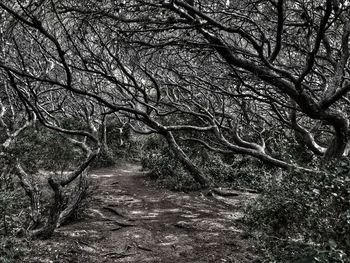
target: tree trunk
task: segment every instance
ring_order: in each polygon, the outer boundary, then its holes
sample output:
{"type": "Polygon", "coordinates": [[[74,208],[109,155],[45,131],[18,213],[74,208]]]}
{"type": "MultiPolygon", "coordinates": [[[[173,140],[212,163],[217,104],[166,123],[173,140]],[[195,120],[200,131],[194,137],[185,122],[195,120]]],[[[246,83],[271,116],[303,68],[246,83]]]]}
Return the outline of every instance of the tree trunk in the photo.
{"type": "Polygon", "coordinates": [[[32,175],[26,173],[22,167],[18,162],[16,166],[17,170],[17,175],[20,181],[22,187],[25,191],[27,196],[29,197],[31,205],[31,221],[28,227],[28,229],[34,229],[40,225],[41,221],[41,216],[42,218],[41,211],[40,192],[38,188],[38,187],[33,180],[32,175]]]}
{"type": "Polygon", "coordinates": [[[54,232],[56,228],[59,217],[62,210],[63,203],[62,188],[59,182],[57,182],[53,179],[51,177],[47,180],[54,193],[54,200],[49,210],[49,214],[48,219],[44,226],[38,229],[36,229],[30,232],[30,236],[33,238],[47,239],[51,237],[54,232]]]}
{"type": "Polygon", "coordinates": [[[349,123],[347,119],[343,114],[339,113],[340,114],[334,113],[330,113],[326,115],[325,120],[329,122],[334,128],[335,133],[324,155],[324,163],[328,163],[333,160],[339,159],[343,156],[347,146],[348,142],[349,123]]]}
{"type": "Polygon", "coordinates": [[[346,149],[348,142],[347,129],[342,129],[344,130],[338,130],[332,139],[324,155],[324,159],[325,163],[329,163],[330,161],[338,159],[342,157],[346,149]]]}
{"type": "Polygon", "coordinates": [[[57,223],[57,227],[58,227],[64,224],[67,220],[71,218],[71,217],[79,206],[86,192],[88,184],[88,179],[87,181],[88,176],[87,171],[85,171],[80,175],[80,179],[77,191],[76,192],[72,194],[72,197],[66,208],[60,213],[59,218],[57,223]]]}
{"type": "Polygon", "coordinates": [[[102,128],[101,137],[102,151],[104,151],[108,152],[109,148],[108,150],[107,137],[107,115],[105,115],[102,122],[102,125],[101,130],[102,128]]]}
{"type": "Polygon", "coordinates": [[[184,167],[190,174],[196,182],[198,182],[201,186],[201,187],[205,188],[209,186],[209,181],[207,177],[203,174],[197,166],[195,166],[185,153],[180,147],[177,143],[172,133],[168,131],[167,131],[162,135],[164,135],[167,141],[170,148],[174,153],[175,155],[184,167]]]}

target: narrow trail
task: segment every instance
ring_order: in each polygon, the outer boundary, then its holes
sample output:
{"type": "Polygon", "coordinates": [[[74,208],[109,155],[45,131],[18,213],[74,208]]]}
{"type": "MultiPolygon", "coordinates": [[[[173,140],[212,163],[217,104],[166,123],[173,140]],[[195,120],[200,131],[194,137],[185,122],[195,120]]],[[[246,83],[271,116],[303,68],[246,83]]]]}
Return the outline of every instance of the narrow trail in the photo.
{"type": "Polygon", "coordinates": [[[38,251],[43,251],[27,262],[117,262],[160,262],[169,263],[238,262],[255,262],[254,251],[239,227],[239,221],[242,217],[242,206],[253,196],[248,193],[240,193],[235,196],[225,198],[213,195],[206,195],[200,192],[189,193],[175,192],[163,189],[159,189],[149,183],[144,173],[140,171],[141,167],[135,164],[125,164],[121,167],[96,170],[92,172],[92,191],[91,196],[88,200],[87,210],[82,219],[62,227],[57,230],[53,238],[47,241],[39,241],[37,245],[38,251]],[[50,258],[45,257],[50,252],[50,258]]]}

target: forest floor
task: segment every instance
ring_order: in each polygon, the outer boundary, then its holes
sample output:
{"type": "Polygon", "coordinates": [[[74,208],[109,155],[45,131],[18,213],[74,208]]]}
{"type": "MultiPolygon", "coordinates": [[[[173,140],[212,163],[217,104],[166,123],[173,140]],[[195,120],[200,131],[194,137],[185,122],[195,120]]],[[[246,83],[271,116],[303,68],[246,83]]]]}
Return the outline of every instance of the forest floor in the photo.
{"type": "Polygon", "coordinates": [[[255,195],[243,192],[226,197],[199,191],[190,193],[176,192],[156,187],[147,177],[139,165],[127,163],[117,168],[100,169],[91,172],[92,185],[83,213],[78,220],[59,228],[51,239],[35,241],[25,252],[26,256],[20,261],[37,263],[44,262],[56,263],[81,262],[89,263],[106,262],[156,262],[173,263],[236,262],[259,262],[255,250],[242,229],[243,208],[255,195]]]}

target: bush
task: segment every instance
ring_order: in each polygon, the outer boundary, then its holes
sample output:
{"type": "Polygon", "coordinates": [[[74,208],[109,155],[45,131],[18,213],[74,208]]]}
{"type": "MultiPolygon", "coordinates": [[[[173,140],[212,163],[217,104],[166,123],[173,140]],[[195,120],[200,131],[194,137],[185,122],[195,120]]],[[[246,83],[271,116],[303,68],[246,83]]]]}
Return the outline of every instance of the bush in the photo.
{"type": "Polygon", "coordinates": [[[248,157],[237,158],[230,164],[225,163],[225,156],[215,155],[210,153],[210,161],[206,162],[202,169],[206,174],[216,185],[228,187],[239,188],[247,188],[254,189],[260,191],[266,188],[266,185],[270,184],[271,180],[275,180],[276,168],[269,167],[263,164],[259,161],[248,157]]]}
{"type": "MultiPolygon", "coordinates": [[[[99,168],[113,166],[120,160],[140,160],[141,154],[142,140],[142,136],[131,136],[131,129],[128,124],[122,125],[114,120],[111,120],[106,123],[106,147],[103,146],[98,158],[95,161],[93,165],[95,168],[99,168]]],[[[100,134],[104,133],[101,129],[100,134]]]]}
{"type": "Polygon", "coordinates": [[[66,170],[78,163],[83,157],[82,151],[73,145],[62,136],[43,127],[39,126],[37,127],[33,127],[26,130],[11,148],[7,156],[18,156],[21,162],[26,168],[28,172],[36,173],[38,169],[42,169],[59,172],[66,170]]]}
{"type": "Polygon", "coordinates": [[[319,174],[315,174],[293,171],[288,174],[286,173],[280,182],[275,182],[265,189],[260,198],[248,208],[246,219],[247,223],[259,238],[261,246],[270,259],[282,263],[287,258],[294,259],[290,262],[302,262],[301,259],[308,258],[308,262],[349,262],[350,240],[350,205],[349,201],[350,193],[350,162],[347,158],[338,164],[328,167],[326,172],[319,174]]]}
{"type": "Polygon", "coordinates": [[[23,253],[19,247],[15,244],[12,238],[6,237],[0,237],[0,262],[5,263],[12,263],[19,262],[19,258],[21,257],[23,253]]]}
{"type": "Polygon", "coordinates": [[[101,168],[114,166],[116,163],[116,157],[112,151],[107,149],[101,149],[100,153],[99,154],[92,164],[92,167],[95,168],[101,168]]]}
{"type": "Polygon", "coordinates": [[[145,153],[142,157],[141,161],[143,168],[150,171],[150,178],[155,181],[159,185],[173,190],[184,191],[194,190],[199,189],[200,185],[194,181],[192,177],[188,173],[182,166],[173,154],[168,148],[165,143],[163,139],[157,136],[150,136],[144,145],[143,150],[145,153]]]}
{"type": "Polygon", "coordinates": [[[23,200],[23,197],[18,189],[18,184],[11,175],[5,175],[5,173],[0,176],[0,262],[8,263],[17,262],[20,255],[21,255],[21,250],[13,243],[13,238],[21,227],[24,220],[23,216],[21,216],[23,208],[29,203],[23,200]]]}
{"type": "Polygon", "coordinates": [[[170,155],[167,156],[163,155],[154,155],[148,158],[148,165],[143,167],[150,169],[151,173],[150,174],[150,178],[156,181],[156,183],[163,187],[173,190],[182,191],[186,191],[199,189],[200,185],[196,183],[190,175],[184,169],[181,164],[170,155]]]}
{"type": "Polygon", "coordinates": [[[23,208],[29,205],[23,194],[19,185],[18,181],[14,178],[12,174],[4,173],[0,175],[0,236],[13,236],[20,227],[25,219],[21,216],[23,208]]]}
{"type": "MultiPolygon", "coordinates": [[[[201,146],[188,144],[180,146],[195,164],[200,168],[210,181],[219,186],[230,187],[252,188],[259,190],[263,188],[265,184],[268,184],[273,176],[271,175],[276,169],[262,164],[261,162],[248,157],[236,157],[232,155],[228,156],[216,154],[208,151],[201,146]]],[[[168,147],[164,139],[159,136],[153,135],[148,137],[144,143],[142,150],[143,154],[141,159],[142,165],[145,169],[152,170],[151,177],[163,186],[173,189],[190,190],[198,189],[199,187],[179,162],[168,147]]]]}
{"type": "Polygon", "coordinates": [[[3,189],[0,193],[0,216],[1,214],[0,222],[0,226],[1,234],[4,235],[8,235],[12,232],[13,224],[14,226],[13,217],[14,219],[13,213],[14,207],[16,204],[16,196],[14,191],[4,190],[3,189]]]}

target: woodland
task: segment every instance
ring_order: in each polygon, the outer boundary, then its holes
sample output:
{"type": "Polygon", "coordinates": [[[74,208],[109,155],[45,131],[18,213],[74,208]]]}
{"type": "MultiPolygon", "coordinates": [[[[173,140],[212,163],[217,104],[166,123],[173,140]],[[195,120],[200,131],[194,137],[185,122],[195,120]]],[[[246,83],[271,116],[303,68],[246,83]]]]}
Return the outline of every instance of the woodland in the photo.
{"type": "MultiPolygon", "coordinates": [[[[243,244],[239,252],[216,250],[215,259],[209,259],[203,251],[190,258],[158,259],[153,262],[350,262],[350,144],[349,140],[350,88],[349,40],[350,32],[350,2],[346,0],[116,0],[0,0],[0,262],[82,262],[78,259],[29,260],[36,254],[35,246],[54,240],[63,233],[61,229],[74,231],[74,223],[86,221],[89,204],[94,204],[94,189],[112,181],[96,176],[114,167],[121,176],[110,191],[100,187],[99,198],[131,182],[127,189],[137,195],[137,189],[147,194],[172,193],[178,197],[205,198],[236,196],[236,207],[243,215],[236,223],[243,231],[234,241],[243,244]],[[244,259],[243,251],[253,246],[252,257],[244,259]],[[134,179],[123,179],[130,164],[134,179]],[[235,258],[235,253],[241,253],[241,258],[235,258]]],[[[135,254],[125,254],[121,257],[100,261],[87,257],[84,262],[144,262],[141,257],[134,261],[126,261],[135,254]]],[[[158,250],[146,247],[136,246],[145,253],[158,250]]],[[[69,238],[62,238],[60,242],[70,244],[69,238]]],[[[222,240],[225,236],[225,231],[217,233],[222,240]]],[[[55,256],[54,251],[48,251],[47,256],[55,256]]],[[[135,227],[130,222],[123,227],[135,227]]],[[[213,210],[211,216],[220,216],[213,210]]]]}

